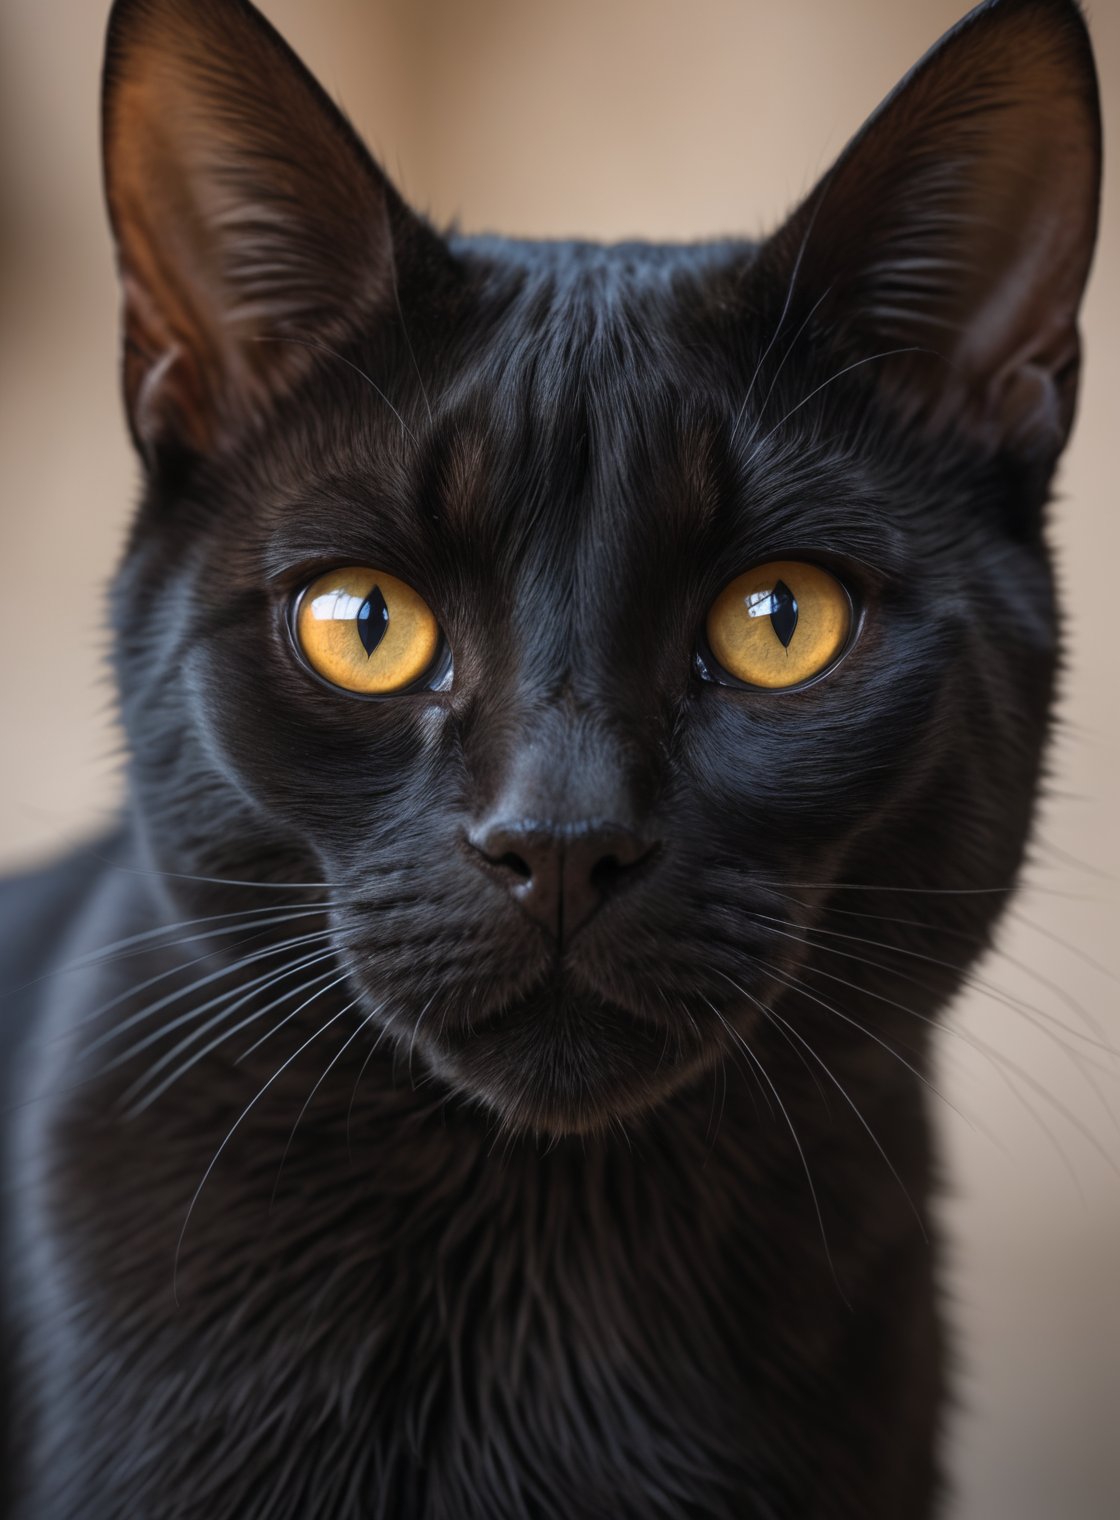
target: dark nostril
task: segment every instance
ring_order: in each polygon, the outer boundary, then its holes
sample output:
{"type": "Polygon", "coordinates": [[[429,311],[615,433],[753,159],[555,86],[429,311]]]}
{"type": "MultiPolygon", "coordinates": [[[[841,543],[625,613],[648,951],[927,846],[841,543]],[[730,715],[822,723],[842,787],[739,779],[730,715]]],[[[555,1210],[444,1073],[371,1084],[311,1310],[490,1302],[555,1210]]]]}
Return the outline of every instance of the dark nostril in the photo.
{"type": "Polygon", "coordinates": [[[633,868],[646,862],[657,849],[657,844],[627,829],[616,827],[606,832],[606,836],[591,834],[587,840],[587,857],[590,865],[589,878],[597,884],[608,886],[627,874],[633,868]]]}
{"type": "Polygon", "coordinates": [[[482,825],[467,837],[479,865],[504,884],[524,911],[554,932],[562,946],[603,903],[626,884],[657,849],[657,844],[616,823],[589,823],[585,825],[547,825],[502,821],[482,825]]]}
{"type": "Polygon", "coordinates": [[[539,839],[532,832],[513,826],[500,825],[476,830],[467,836],[467,842],[475,853],[475,860],[512,890],[531,891],[548,873],[547,867],[553,841],[549,838],[539,839]]]}
{"type": "Polygon", "coordinates": [[[529,863],[519,855],[510,850],[498,857],[493,859],[492,863],[498,867],[504,867],[522,879],[527,881],[531,879],[533,872],[529,863]]]}
{"type": "Polygon", "coordinates": [[[603,857],[594,864],[590,873],[590,879],[597,888],[604,891],[610,888],[628,867],[628,865],[636,864],[636,861],[624,863],[614,854],[610,854],[603,857]]]}

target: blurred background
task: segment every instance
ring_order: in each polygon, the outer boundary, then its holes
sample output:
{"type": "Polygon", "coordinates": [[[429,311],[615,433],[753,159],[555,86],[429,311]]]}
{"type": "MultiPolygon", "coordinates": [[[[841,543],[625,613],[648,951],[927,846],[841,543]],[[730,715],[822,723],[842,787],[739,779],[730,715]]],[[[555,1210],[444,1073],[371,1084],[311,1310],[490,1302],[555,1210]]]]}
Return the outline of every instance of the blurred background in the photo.
{"type": "MultiPolygon", "coordinates": [[[[1083,320],[1088,344],[1079,423],[1061,471],[1054,532],[1068,617],[1069,657],[1057,744],[1027,883],[973,989],[954,1011],[942,1039],[943,1139],[951,1312],[960,1378],[949,1443],[954,1520],[1114,1520],[1120,1513],[1120,1088],[1117,1063],[1086,1041],[1086,1013],[1118,1044],[1117,862],[1120,858],[1120,688],[1116,617],[1120,519],[1115,493],[1120,354],[1120,201],[1106,183],[1101,241],[1083,320]]],[[[764,231],[810,187],[870,109],[965,7],[959,0],[427,0],[264,0],[264,9],[350,114],[409,199],[440,222],[528,235],[681,238],[764,231]]],[[[97,117],[98,67],[107,0],[4,0],[0,10],[0,561],[6,572],[0,604],[0,870],[35,860],[83,836],[112,814],[119,790],[112,699],[104,674],[103,597],[139,482],[117,399],[116,285],[101,204],[97,117]]],[[[1120,4],[1099,0],[1089,7],[1109,132],[1105,164],[1120,158],[1120,4]]]]}

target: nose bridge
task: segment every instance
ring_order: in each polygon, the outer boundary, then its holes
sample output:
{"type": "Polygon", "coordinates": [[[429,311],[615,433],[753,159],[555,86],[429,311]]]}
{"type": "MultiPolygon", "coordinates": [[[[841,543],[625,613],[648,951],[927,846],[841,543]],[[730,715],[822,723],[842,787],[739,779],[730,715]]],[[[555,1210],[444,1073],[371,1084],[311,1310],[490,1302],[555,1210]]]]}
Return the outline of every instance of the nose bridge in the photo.
{"type": "Polygon", "coordinates": [[[616,727],[582,703],[567,688],[549,703],[535,702],[512,727],[506,751],[499,758],[488,812],[511,820],[539,825],[561,834],[577,834],[593,823],[611,822],[627,828],[635,827],[639,810],[639,782],[634,747],[616,727]]]}

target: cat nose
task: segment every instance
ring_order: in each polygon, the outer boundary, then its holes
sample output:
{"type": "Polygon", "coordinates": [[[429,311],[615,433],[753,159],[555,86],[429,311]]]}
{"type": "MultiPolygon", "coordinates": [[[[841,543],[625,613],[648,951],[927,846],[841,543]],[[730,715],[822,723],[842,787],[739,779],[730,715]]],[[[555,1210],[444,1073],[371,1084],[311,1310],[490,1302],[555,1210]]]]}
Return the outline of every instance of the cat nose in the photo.
{"type": "Polygon", "coordinates": [[[521,907],[554,935],[562,949],[614,891],[630,880],[637,867],[647,860],[656,846],[625,826],[610,822],[554,826],[501,820],[481,825],[467,836],[481,867],[503,884],[521,907]]]}

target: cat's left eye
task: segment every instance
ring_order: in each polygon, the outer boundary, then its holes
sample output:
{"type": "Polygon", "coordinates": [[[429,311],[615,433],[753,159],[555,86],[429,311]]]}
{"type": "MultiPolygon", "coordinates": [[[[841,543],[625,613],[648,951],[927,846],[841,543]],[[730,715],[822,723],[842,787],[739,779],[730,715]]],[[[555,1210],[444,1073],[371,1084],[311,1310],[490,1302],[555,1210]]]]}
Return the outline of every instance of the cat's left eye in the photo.
{"type": "Polygon", "coordinates": [[[432,610],[413,588],[396,577],[366,566],[346,566],[319,576],[296,599],[292,621],[293,636],[305,661],[318,676],[343,690],[361,696],[383,696],[419,688],[444,668],[441,631],[432,610]]]}
{"type": "Polygon", "coordinates": [[[702,674],[717,681],[721,673],[731,678],[731,683],[769,690],[787,689],[806,684],[834,666],[851,643],[855,622],[851,597],[839,579],[815,563],[796,561],[772,561],[755,567],[728,584],[710,607],[705,626],[706,652],[712,659],[701,658],[702,674]]]}

